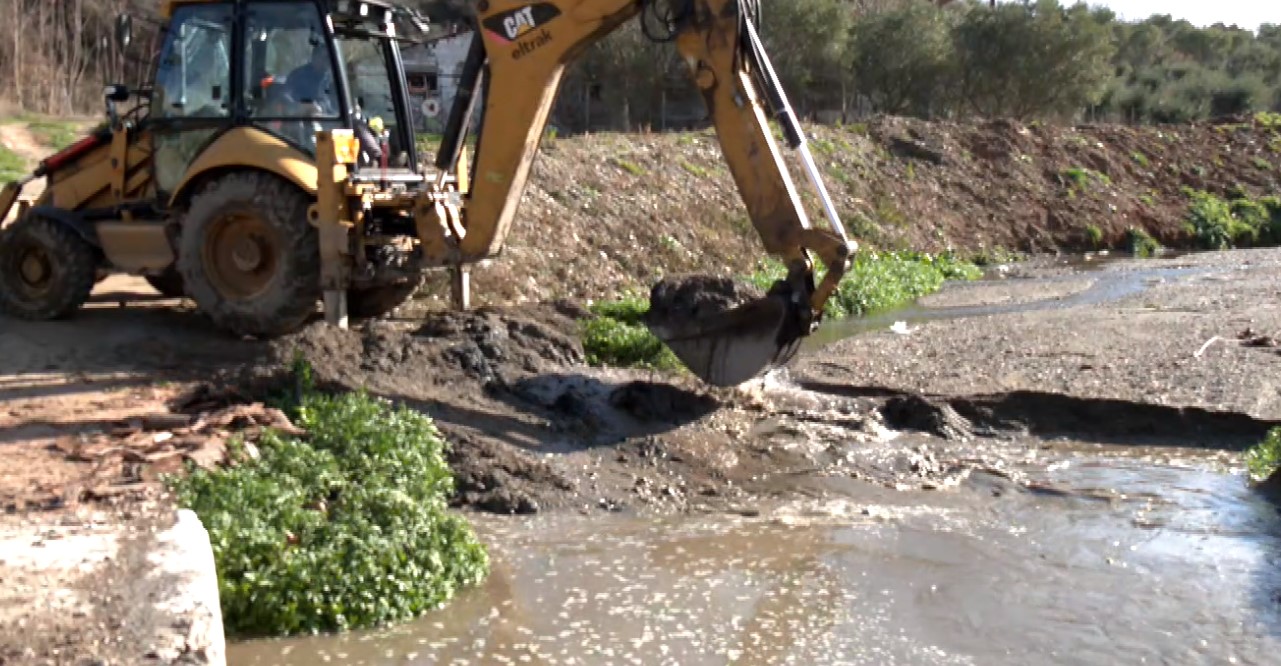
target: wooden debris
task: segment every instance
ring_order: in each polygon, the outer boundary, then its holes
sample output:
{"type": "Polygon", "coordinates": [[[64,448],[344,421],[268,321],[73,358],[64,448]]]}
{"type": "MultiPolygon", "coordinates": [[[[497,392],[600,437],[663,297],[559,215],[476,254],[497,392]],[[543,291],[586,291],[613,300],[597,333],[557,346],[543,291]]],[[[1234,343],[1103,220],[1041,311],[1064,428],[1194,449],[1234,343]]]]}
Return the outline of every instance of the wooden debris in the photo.
{"type": "Polygon", "coordinates": [[[243,443],[241,459],[258,458],[258,447],[254,444],[268,429],[292,436],[304,436],[306,432],[294,425],[282,411],[258,403],[223,406],[211,411],[192,414],[152,414],[114,424],[103,433],[60,437],[49,447],[71,460],[95,464],[93,487],[83,493],[88,498],[104,499],[133,492],[149,490],[158,483],[161,475],[181,473],[188,461],[205,470],[212,470],[240,462],[228,450],[228,440],[238,435],[243,443]]]}

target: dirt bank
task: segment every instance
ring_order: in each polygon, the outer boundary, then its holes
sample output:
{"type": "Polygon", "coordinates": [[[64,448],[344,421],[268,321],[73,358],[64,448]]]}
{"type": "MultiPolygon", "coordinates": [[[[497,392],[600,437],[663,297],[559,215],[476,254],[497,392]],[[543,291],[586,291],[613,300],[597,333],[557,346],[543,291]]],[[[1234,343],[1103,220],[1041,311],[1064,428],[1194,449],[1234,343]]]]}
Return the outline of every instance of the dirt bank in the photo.
{"type": "MultiPolygon", "coordinates": [[[[1097,227],[1104,245],[1124,246],[1128,227],[1140,227],[1169,247],[1187,247],[1191,241],[1181,226],[1188,204],[1183,186],[1224,194],[1237,186],[1254,196],[1281,192],[1281,131],[1239,119],[1212,123],[1150,127],[1103,125],[1068,127],[1002,121],[952,123],[883,116],[845,128],[810,126],[814,154],[849,232],[864,245],[934,251],[954,248],[965,253],[1004,249],[1031,252],[1094,249],[1086,229],[1097,227]]],[[[711,131],[649,135],[609,133],[547,140],[539,156],[504,258],[475,273],[476,301],[492,303],[609,297],[628,287],[645,291],[662,276],[692,271],[723,275],[750,273],[760,256],[760,247],[711,131]]],[[[793,172],[816,220],[823,212],[798,166],[793,172]]],[[[443,298],[449,291],[442,281],[428,292],[443,298]]]]}

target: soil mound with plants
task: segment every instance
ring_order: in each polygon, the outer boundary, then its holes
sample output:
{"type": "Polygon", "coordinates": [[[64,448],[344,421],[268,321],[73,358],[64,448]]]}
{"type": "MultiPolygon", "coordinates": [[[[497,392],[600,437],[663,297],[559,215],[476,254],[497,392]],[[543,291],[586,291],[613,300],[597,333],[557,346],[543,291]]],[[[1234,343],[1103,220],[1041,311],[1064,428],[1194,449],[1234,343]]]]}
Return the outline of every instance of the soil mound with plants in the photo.
{"type": "MultiPolygon", "coordinates": [[[[1062,126],[1006,120],[952,122],[881,116],[848,126],[807,126],[811,147],[847,229],[861,247],[999,255],[1000,251],[1041,252],[1129,249],[1134,228],[1173,248],[1198,246],[1199,240],[1184,227],[1191,201],[1185,188],[1231,199],[1234,192],[1257,198],[1281,192],[1281,120],[1271,114],[1191,124],[1144,126],[1109,124],[1062,126]]],[[[545,140],[503,256],[474,272],[474,298],[480,303],[515,303],[565,298],[580,300],[617,297],[623,291],[647,292],[656,281],[673,274],[694,273],[729,277],[751,273],[765,255],[712,131],[653,134],[597,134],[545,140]]],[[[822,209],[791,153],[785,151],[812,220],[822,225],[822,209]]],[[[433,281],[426,295],[442,302],[449,294],[444,279],[433,281]]]]}

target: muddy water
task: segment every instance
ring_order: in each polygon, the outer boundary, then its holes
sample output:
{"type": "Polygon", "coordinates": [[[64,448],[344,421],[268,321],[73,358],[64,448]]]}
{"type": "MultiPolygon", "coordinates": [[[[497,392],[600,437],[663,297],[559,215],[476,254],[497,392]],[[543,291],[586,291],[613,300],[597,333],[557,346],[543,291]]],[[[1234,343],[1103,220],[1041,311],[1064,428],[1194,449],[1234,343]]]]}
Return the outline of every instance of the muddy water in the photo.
{"type": "Polygon", "coordinates": [[[1281,525],[1275,509],[1255,498],[1213,454],[1190,459],[1187,452],[1115,452],[1084,446],[1051,452],[1037,467],[1015,471],[1031,481],[1031,489],[999,475],[976,474],[956,490],[933,493],[898,493],[832,479],[832,497],[737,514],[668,521],[586,518],[484,519],[478,524],[494,555],[494,572],[484,587],[466,592],[447,609],[390,631],[232,645],[231,664],[893,664],[1265,664],[1281,650],[1281,525]]]}
{"type": "Polygon", "coordinates": [[[910,326],[930,321],[1001,315],[1104,304],[1140,294],[1154,286],[1170,281],[1213,273],[1227,272],[1231,269],[1221,266],[1171,265],[1188,254],[1170,253],[1160,259],[1134,260],[1124,255],[1100,256],[1072,255],[1056,261],[1053,267],[1062,271],[1025,278],[1008,278],[1001,269],[989,270],[981,280],[971,283],[949,283],[942,292],[917,303],[864,317],[825,322],[816,333],[805,341],[804,350],[811,351],[848,337],[889,328],[900,321],[910,326]],[[1008,282],[1017,297],[1006,300],[992,297],[1003,292],[993,288],[993,282],[1008,282]],[[1131,264],[1119,269],[1117,264],[1131,264]]]}

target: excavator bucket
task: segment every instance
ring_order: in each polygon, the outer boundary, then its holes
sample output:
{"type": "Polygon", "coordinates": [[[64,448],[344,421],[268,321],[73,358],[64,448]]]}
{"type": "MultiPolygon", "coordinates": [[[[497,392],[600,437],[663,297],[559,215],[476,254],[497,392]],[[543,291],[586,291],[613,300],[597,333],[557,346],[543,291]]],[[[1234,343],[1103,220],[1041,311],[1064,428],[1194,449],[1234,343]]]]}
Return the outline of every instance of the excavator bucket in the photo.
{"type": "Polygon", "coordinates": [[[645,322],[650,331],[673,351],[686,367],[706,383],[717,386],[735,386],[754,378],[771,368],[787,364],[799,350],[802,338],[794,309],[783,294],[773,294],[727,309],[721,304],[708,304],[701,294],[691,295],[690,286],[684,286],[673,296],[671,283],[659,283],[652,292],[650,309],[645,322]]]}

